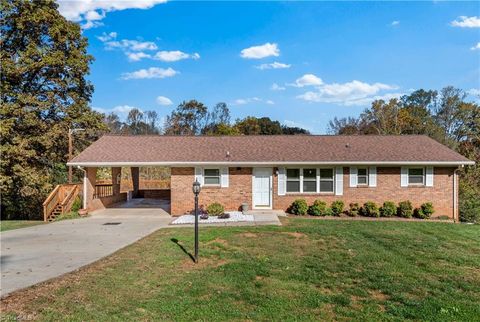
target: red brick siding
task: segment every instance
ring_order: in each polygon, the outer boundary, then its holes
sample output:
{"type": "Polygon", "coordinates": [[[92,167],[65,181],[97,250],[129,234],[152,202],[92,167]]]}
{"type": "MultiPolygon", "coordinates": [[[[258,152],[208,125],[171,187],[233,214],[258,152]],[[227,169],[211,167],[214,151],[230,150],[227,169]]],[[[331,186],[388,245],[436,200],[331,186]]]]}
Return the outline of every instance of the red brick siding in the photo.
{"type": "MultiPolygon", "coordinates": [[[[377,187],[373,188],[365,187],[349,188],[349,168],[344,166],[344,185],[343,196],[319,194],[290,194],[283,196],[278,196],[277,176],[273,174],[273,209],[279,209],[286,210],[296,198],[305,198],[310,205],[316,199],[320,199],[329,203],[335,200],[343,200],[347,206],[350,202],[357,202],[361,204],[367,201],[373,201],[380,205],[387,200],[397,202],[405,200],[410,200],[415,208],[428,201],[432,201],[436,210],[434,216],[446,216],[453,217],[453,175],[455,168],[434,168],[434,187],[400,187],[400,167],[377,167],[377,187]]],[[[227,210],[238,210],[242,202],[248,202],[251,208],[252,200],[252,168],[241,168],[231,167],[229,171],[229,188],[221,188],[203,187],[199,198],[199,205],[206,206],[215,201],[222,203],[227,210]]],[[[191,190],[194,179],[194,168],[172,168],[171,175],[171,209],[172,215],[180,215],[191,211],[194,206],[193,195],[191,190]]]]}
{"type": "MultiPolygon", "coordinates": [[[[203,186],[199,198],[199,205],[206,208],[210,203],[217,202],[221,203],[228,210],[238,210],[243,202],[251,204],[252,196],[252,168],[240,167],[242,168],[232,167],[229,170],[229,188],[210,187],[203,186]]],[[[171,168],[171,211],[172,215],[181,215],[189,212],[194,209],[194,196],[192,192],[192,184],[194,181],[194,168],[171,168]]]]}
{"type": "Polygon", "coordinates": [[[343,190],[343,196],[337,196],[332,193],[328,195],[322,194],[288,194],[284,196],[278,196],[277,191],[277,176],[274,177],[274,208],[286,210],[296,198],[305,198],[310,205],[316,199],[320,199],[330,203],[335,200],[343,200],[347,207],[350,202],[355,202],[362,204],[367,201],[372,201],[380,205],[386,200],[398,202],[406,200],[410,200],[414,207],[418,207],[425,202],[432,202],[435,208],[435,212],[434,216],[446,216],[453,217],[453,175],[455,168],[434,168],[434,187],[400,187],[400,167],[377,167],[377,187],[362,187],[350,188],[349,183],[349,167],[344,167],[343,190]]]}

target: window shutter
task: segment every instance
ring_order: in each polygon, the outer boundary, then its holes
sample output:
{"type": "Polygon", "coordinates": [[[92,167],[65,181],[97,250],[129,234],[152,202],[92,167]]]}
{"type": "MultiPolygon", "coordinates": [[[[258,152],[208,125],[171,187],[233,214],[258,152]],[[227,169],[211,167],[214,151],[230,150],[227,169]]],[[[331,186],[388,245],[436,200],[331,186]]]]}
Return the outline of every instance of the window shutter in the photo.
{"type": "Polygon", "coordinates": [[[401,167],[401,187],[407,187],[408,185],[408,168],[406,167],[401,167]]]}
{"type": "Polygon", "coordinates": [[[357,173],[358,175],[357,167],[350,167],[350,176],[349,174],[350,180],[350,187],[357,187],[357,173]]]}
{"type": "Polygon", "coordinates": [[[431,187],[433,187],[434,181],[434,174],[433,167],[431,166],[427,166],[426,169],[426,186],[431,187]]]}
{"type": "Polygon", "coordinates": [[[203,169],[200,167],[195,167],[195,180],[199,182],[202,186],[204,185],[203,176],[203,169]]]}
{"type": "Polygon", "coordinates": [[[221,168],[221,187],[225,187],[223,188],[229,187],[229,169],[228,167],[225,167],[221,168]]]}
{"type": "Polygon", "coordinates": [[[369,169],[369,187],[376,187],[377,185],[377,167],[375,166],[371,166],[369,169]]]}
{"type": "Polygon", "coordinates": [[[335,180],[335,195],[343,195],[343,167],[336,167],[335,180]]]}
{"type": "Polygon", "coordinates": [[[278,168],[278,195],[281,196],[285,195],[286,193],[286,172],[285,168],[278,168]]]}

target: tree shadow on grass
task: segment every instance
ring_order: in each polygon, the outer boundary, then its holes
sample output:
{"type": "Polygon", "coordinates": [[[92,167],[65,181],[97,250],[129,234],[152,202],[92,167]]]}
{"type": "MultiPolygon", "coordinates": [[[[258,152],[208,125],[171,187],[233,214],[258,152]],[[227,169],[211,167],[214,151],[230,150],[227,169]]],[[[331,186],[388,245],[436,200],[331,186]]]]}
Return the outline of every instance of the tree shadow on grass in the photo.
{"type": "Polygon", "coordinates": [[[193,255],[189,252],[186,249],[180,242],[179,240],[175,238],[171,238],[171,241],[180,247],[180,248],[185,254],[189,256],[192,261],[195,262],[195,259],[193,255]]]}

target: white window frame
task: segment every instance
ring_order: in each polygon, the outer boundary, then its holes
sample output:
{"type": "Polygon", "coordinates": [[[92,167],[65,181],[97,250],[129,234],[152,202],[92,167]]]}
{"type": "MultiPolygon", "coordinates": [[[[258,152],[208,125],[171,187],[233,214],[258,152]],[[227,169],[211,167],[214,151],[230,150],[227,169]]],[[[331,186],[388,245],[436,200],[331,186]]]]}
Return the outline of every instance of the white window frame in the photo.
{"type": "Polygon", "coordinates": [[[357,170],[357,186],[369,186],[369,178],[370,172],[368,167],[358,167],[357,170]],[[358,179],[360,177],[364,177],[366,178],[366,182],[364,183],[360,183],[358,179]],[[365,176],[359,174],[359,171],[365,169],[366,173],[365,176]]]}
{"type": "Polygon", "coordinates": [[[334,167],[326,167],[318,168],[313,166],[311,167],[305,166],[307,167],[290,167],[285,169],[285,192],[288,196],[288,194],[335,194],[336,178],[336,172],[334,167]],[[315,191],[308,192],[304,192],[304,169],[315,169],[316,173],[316,178],[307,181],[316,181],[316,187],[315,191]],[[320,185],[321,181],[328,181],[333,183],[331,191],[320,191],[320,185]],[[299,191],[288,191],[287,189],[289,181],[299,181],[299,191]],[[320,178],[320,171],[326,169],[332,171],[332,178],[324,179],[320,178]],[[296,170],[299,169],[299,178],[289,179],[288,174],[288,170],[296,170]]]}
{"type": "Polygon", "coordinates": [[[318,174],[319,178],[317,190],[320,194],[330,194],[335,193],[335,184],[336,186],[335,179],[336,173],[335,168],[329,167],[325,167],[323,168],[319,168],[318,170],[318,174]],[[322,191],[320,190],[321,184],[322,181],[333,182],[331,191],[322,191]],[[332,172],[332,178],[322,180],[321,174],[321,170],[331,170],[332,172]]]}
{"type": "MultiPolygon", "coordinates": [[[[426,182],[426,169],[423,167],[409,167],[407,170],[407,182],[408,186],[425,186],[426,182]],[[421,169],[422,171],[422,183],[410,183],[410,170],[412,170],[413,169],[421,169]]],[[[418,177],[421,175],[413,175],[412,176],[418,177]]]]}
{"type": "Polygon", "coordinates": [[[288,193],[295,194],[302,193],[303,191],[303,186],[302,179],[303,169],[301,168],[286,168],[285,173],[285,188],[287,195],[288,193]],[[288,191],[288,182],[291,181],[299,182],[299,191],[288,191]],[[299,171],[299,175],[297,180],[297,178],[289,179],[288,174],[288,170],[296,170],[298,169],[299,171]]]}
{"type": "Polygon", "coordinates": [[[309,167],[305,168],[301,168],[301,177],[299,178],[303,179],[301,181],[301,191],[305,193],[317,193],[318,189],[317,183],[318,169],[314,167],[309,168],[309,167]],[[306,192],[304,190],[304,183],[305,181],[310,182],[315,182],[315,190],[306,192]],[[315,177],[305,180],[304,174],[304,170],[306,169],[310,169],[315,170],[315,177]]]}
{"type": "Polygon", "coordinates": [[[208,167],[203,169],[202,171],[203,177],[204,186],[209,187],[220,187],[221,185],[221,169],[216,167],[208,167]],[[207,184],[206,182],[206,178],[216,178],[218,177],[218,184],[207,184]],[[208,176],[206,174],[206,170],[217,170],[218,172],[218,176],[208,176]]]}

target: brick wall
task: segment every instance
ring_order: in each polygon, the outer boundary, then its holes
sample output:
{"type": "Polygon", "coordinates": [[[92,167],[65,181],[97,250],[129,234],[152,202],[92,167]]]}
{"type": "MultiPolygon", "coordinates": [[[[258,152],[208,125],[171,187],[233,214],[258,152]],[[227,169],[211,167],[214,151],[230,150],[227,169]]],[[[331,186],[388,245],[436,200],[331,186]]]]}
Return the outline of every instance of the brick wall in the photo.
{"type": "Polygon", "coordinates": [[[371,201],[375,202],[380,206],[385,201],[393,201],[397,203],[406,200],[410,200],[414,207],[418,207],[425,202],[433,202],[435,213],[433,216],[446,216],[453,217],[453,175],[455,168],[434,168],[434,187],[400,187],[400,167],[377,167],[377,187],[363,187],[349,188],[349,167],[344,167],[343,190],[343,196],[336,196],[332,193],[327,195],[323,194],[290,194],[283,196],[278,196],[277,191],[277,177],[274,175],[274,208],[286,210],[296,198],[305,198],[310,205],[316,199],[320,199],[329,203],[335,200],[343,200],[347,207],[350,202],[355,202],[362,204],[367,201],[371,201]]]}
{"type": "MultiPolygon", "coordinates": [[[[219,202],[224,206],[226,210],[239,210],[242,202],[247,202],[251,205],[252,195],[252,168],[240,168],[233,167],[229,169],[229,188],[211,187],[203,186],[199,198],[199,205],[205,207],[214,202],[219,202]]],[[[194,181],[194,168],[171,168],[171,211],[172,215],[181,215],[189,212],[194,209],[194,196],[192,192],[192,185],[194,181]]]]}
{"type": "MultiPolygon", "coordinates": [[[[277,189],[277,176],[273,174],[273,209],[279,209],[286,210],[296,198],[305,198],[310,205],[316,199],[320,199],[330,203],[335,200],[343,200],[347,206],[351,202],[362,204],[367,201],[373,201],[380,205],[387,200],[397,202],[405,200],[410,200],[415,208],[428,201],[433,202],[436,211],[434,216],[446,216],[453,217],[453,175],[455,168],[434,168],[434,187],[400,187],[400,167],[377,167],[377,188],[363,187],[349,188],[349,168],[344,166],[344,187],[343,196],[337,196],[333,194],[290,194],[283,196],[278,196],[277,189]]],[[[226,210],[238,210],[242,202],[247,202],[251,209],[252,199],[252,168],[229,168],[229,188],[209,187],[203,187],[200,195],[199,204],[205,206],[216,201],[222,203],[226,210]]],[[[194,168],[172,168],[171,175],[171,209],[172,215],[180,215],[191,211],[194,207],[194,200],[192,190],[192,184],[194,180],[194,168]]]]}

